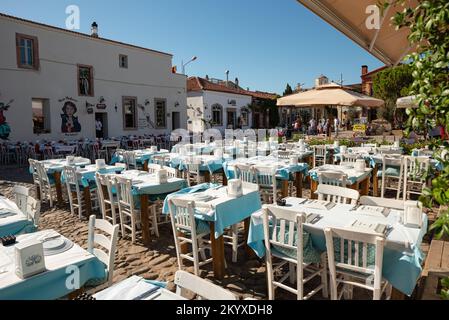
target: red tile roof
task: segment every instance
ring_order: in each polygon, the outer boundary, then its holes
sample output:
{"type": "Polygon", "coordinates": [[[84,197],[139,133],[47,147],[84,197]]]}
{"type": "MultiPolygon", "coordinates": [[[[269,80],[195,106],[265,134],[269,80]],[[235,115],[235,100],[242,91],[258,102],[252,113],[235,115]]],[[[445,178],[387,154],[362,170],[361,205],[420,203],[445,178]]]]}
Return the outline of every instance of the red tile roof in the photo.
{"type": "Polygon", "coordinates": [[[39,26],[53,29],[54,30],[63,32],[79,36],[93,40],[102,41],[107,42],[113,44],[126,46],[132,48],[139,49],[155,53],[163,54],[164,55],[172,56],[174,55],[164,52],[155,50],[134,45],[117,41],[99,37],[92,37],[91,35],[78,32],[49,25],[17,17],[5,14],[0,12],[0,17],[8,18],[9,19],[36,25],[39,26]]]}
{"type": "Polygon", "coordinates": [[[211,82],[206,79],[199,77],[191,77],[187,79],[187,91],[210,91],[221,92],[251,96],[255,98],[266,99],[276,99],[277,95],[273,93],[262,92],[258,91],[252,91],[244,90],[226,86],[221,84],[211,82]]]}

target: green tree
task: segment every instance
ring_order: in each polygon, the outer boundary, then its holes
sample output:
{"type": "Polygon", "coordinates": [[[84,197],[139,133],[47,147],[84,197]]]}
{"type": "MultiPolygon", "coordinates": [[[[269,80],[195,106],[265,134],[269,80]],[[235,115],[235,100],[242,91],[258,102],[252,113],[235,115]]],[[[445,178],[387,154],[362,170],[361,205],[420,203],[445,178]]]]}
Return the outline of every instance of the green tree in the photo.
{"type": "MultiPolygon", "coordinates": [[[[408,7],[409,2],[404,0],[383,3],[381,7],[386,8],[390,5],[401,4],[405,5],[404,11],[396,13],[392,20],[398,28],[410,28],[409,41],[412,46],[417,48],[416,52],[406,57],[410,63],[413,79],[411,94],[417,95],[418,108],[410,108],[406,110],[408,116],[407,125],[407,133],[411,130],[427,130],[436,126],[440,125],[449,131],[449,2],[445,0],[434,0],[430,1],[420,0],[416,8],[408,7]]],[[[433,179],[430,188],[425,189],[420,199],[426,206],[430,207],[435,203],[446,207],[449,203],[449,142],[439,140],[433,147],[435,151],[434,157],[441,162],[443,168],[437,177],[433,179]]],[[[435,231],[437,239],[449,234],[449,213],[447,209],[440,212],[439,218],[430,228],[435,231]]],[[[449,279],[444,279],[442,282],[443,290],[442,298],[449,299],[449,279]]]]}
{"type": "Polygon", "coordinates": [[[293,93],[293,91],[290,85],[287,83],[286,88],[283,93],[283,96],[289,95],[293,93]]]}
{"type": "Polygon", "coordinates": [[[394,124],[395,120],[396,102],[399,97],[408,95],[413,79],[410,65],[404,64],[395,67],[386,69],[376,74],[373,78],[373,88],[374,96],[385,101],[385,106],[378,108],[377,114],[378,118],[382,118],[394,124]]]}

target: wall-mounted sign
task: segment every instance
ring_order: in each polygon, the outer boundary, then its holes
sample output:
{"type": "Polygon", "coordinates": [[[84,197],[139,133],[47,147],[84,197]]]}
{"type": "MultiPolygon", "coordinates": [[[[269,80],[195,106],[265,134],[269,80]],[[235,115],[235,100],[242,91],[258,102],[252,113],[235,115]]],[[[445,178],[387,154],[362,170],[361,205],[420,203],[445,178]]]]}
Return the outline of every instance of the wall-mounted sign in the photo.
{"type": "Polygon", "coordinates": [[[97,109],[101,109],[102,110],[106,109],[107,105],[106,107],[106,104],[102,103],[100,103],[96,105],[97,109]]]}

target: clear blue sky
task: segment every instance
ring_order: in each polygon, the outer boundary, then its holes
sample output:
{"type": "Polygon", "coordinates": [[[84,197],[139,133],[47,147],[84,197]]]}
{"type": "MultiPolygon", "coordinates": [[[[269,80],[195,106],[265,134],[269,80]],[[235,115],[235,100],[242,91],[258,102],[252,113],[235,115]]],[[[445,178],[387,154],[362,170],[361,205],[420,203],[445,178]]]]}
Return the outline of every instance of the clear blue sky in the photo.
{"type": "Polygon", "coordinates": [[[230,70],[230,79],[239,78],[241,86],[256,90],[282,93],[287,82],[294,87],[298,82],[310,87],[318,75],[325,74],[332,80],[339,80],[342,72],[345,84],[360,83],[360,65],[367,64],[371,70],[383,64],[294,0],[118,0],[0,0],[0,12],[65,28],[66,15],[65,10],[66,6],[74,4],[79,6],[81,13],[81,32],[90,33],[90,23],[96,21],[99,25],[100,36],[174,54],[173,64],[179,66],[182,59],[187,60],[195,54],[199,59],[187,66],[186,74],[204,77],[207,73],[210,77],[224,78],[225,70],[230,70]]]}

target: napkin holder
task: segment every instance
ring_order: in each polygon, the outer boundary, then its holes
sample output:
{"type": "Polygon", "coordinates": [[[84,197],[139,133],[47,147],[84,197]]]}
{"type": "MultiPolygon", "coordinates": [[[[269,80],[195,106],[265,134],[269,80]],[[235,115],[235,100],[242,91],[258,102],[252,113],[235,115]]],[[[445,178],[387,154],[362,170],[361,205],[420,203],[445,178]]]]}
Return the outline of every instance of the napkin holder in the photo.
{"type": "Polygon", "coordinates": [[[15,272],[18,277],[22,279],[25,279],[45,271],[45,261],[44,256],[43,243],[36,240],[15,244],[15,272]]]}
{"type": "Polygon", "coordinates": [[[366,168],[366,164],[364,159],[357,159],[354,165],[354,169],[358,172],[364,172],[366,168]]]}
{"type": "Polygon", "coordinates": [[[340,153],[342,154],[346,154],[347,152],[347,146],[340,146],[340,153]]]}
{"type": "Polygon", "coordinates": [[[66,159],[68,165],[73,165],[75,162],[75,157],[73,156],[67,156],[66,159]]]}
{"type": "Polygon", "coordinates": [[[403,224],[408,227],[417,228],[421,228],[422,226],[422,205],[420,202],[416,201],[406,201],[404,207],[403,220],[403,224]]]}
{"type": "Polygon", "coordinates": [[[240,179],[230,179],[232,180],[228,180],[228,184],[227,189],[228,195],[232,197],[239,197],[243,195],[242,182],[240,179]]]}
{"type": "Polygon", "coordinates": [[[161,169],[156,172],[156,180],[158,184],[163,184],[168,182],[168,178],[167,171],[166,169],[161,169]]]}
{"type": "Polygon", "coordinates": [[[151,146],[150,149],[151,152],[157,152],[158,151],[158,147],[156,146],[151,146]]]}
{"type": "Polygon", "coordinates": [[[105,160],[103,159],[98,159],[95,161],[97,170],[104,169],[106,166],[105,160]]]}

